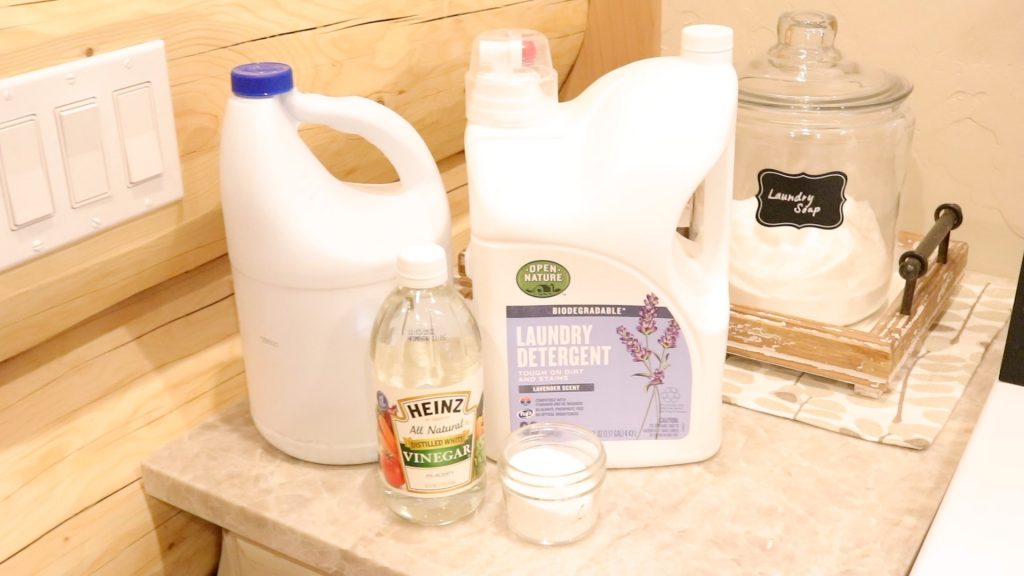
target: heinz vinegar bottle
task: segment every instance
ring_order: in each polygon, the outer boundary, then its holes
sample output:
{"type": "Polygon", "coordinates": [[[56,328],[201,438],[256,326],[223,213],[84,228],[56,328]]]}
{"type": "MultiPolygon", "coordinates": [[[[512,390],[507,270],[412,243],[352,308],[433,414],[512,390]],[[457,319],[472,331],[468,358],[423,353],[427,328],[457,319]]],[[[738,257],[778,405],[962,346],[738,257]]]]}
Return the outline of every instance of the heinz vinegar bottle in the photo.
{"type": "Polygon", "coordinates": [[[397,287],[384,302],[376,319],[370,347],[376,390],[376,416],[381,480],[389,507],[398,515],[418,524],[445,525],[474,512],[483,500],[486,462],[483,438],[483,387],[480,332],[467,304],[449,281],[446,251],[436,244],[416,245],[400,252],[397,264],[397,287]]]}

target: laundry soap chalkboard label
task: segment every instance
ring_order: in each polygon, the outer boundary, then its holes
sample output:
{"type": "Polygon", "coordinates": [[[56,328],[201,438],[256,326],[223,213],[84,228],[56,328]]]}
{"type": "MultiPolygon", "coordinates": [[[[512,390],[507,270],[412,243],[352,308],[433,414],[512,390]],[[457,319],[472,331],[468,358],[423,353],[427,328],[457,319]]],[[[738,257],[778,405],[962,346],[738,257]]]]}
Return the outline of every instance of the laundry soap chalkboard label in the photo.
{"type": "Polygon", "coordinates": [[[845,193],[847,178],[845,173],[837,171],[816,175],[803,173],[797,174],[790,174],[771,169],[763,169],[758,174],[757,208],[756,217],[759,224],[768,227],[792,226],[796,228],[813,227],[825,229],[837,228],[843,224],[843,205],[846,200],[845,193]]]}

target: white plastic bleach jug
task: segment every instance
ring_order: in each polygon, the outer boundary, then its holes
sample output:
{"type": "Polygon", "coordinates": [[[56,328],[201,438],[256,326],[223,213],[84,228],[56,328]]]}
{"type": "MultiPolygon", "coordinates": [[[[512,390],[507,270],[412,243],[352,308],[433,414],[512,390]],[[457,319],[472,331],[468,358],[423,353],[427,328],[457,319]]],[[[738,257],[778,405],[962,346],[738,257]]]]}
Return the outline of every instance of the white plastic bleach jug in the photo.
{"type": "Polygon", "coordinates": [[[257,428],[272,445],[300,459],[329,464],[349,464],[376,461],[377,445],[370,378],[369,341],[376,310],[393,287],[396,255],[406,244],[432,242],[447,247],[450,242],[450,215],[442,181],[427,146],[409,123],[386,107],[360,97],[334,98],[294,91],[291,68],[278,62],[241,65],[231,72],[233,95],[228,101],[222,131],[220,153],[221,196],[243,346],[251,413],[257,428]],[[325,124],[339,131],[357,134],[381,150],[397,171],[400,182],[381,185],[355,184],[336,180],[305,145],[296,131],[300,123],[325,124]]]}
{"type": "Polygon", "coordinates": [[[731,62],[732,30],[722,26],[692,26],[683,31],[683,56],[654,58],[632,63],[603,76],[573,102],[557,103],[557,82],[545,37],[531,30],[494,30],[477,38],[467,81],[466,153],[471,205],[471,242],[467,261],[484,345],[488,455],[495,459],[510,431],[536,421],[568,422],[592,429],[605,443],[609,467],[661,465],[705,460],[720,446],[720,401],[728,319],[727,247],[737,81],[731,62]],[[686,204],[703,181],[700,233],[691,241],[675,231],[686,204]]]}

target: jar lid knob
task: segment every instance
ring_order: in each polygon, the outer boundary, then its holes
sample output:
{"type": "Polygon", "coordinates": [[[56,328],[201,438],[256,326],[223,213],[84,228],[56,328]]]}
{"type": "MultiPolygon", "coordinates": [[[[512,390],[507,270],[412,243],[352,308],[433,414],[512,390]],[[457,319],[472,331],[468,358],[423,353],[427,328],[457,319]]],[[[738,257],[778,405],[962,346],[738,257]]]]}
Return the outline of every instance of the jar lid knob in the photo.
{"type": "Polygon", "coordinates": [[[840,52],[833,46],[837,30],[837,20],[833,15],[821,12],[809,11],[794,11],[784,13],[779,17],[777,30],[778,42],[768,53],[771,63],[778,67],[833,67],[843,58],[840,52]]]}

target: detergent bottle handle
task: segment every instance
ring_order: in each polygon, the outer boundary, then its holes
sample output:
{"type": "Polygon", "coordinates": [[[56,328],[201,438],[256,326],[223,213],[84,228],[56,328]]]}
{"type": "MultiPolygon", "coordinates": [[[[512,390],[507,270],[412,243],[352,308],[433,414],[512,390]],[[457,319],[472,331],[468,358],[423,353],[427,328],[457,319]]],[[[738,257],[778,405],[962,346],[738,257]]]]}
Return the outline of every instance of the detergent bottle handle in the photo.
{"type": "MultiPolygon", "coordinates": [[[[431,182],[440,186],[440,177],[434,160],[426,144],[412,125],[395,111],[372,100],[357,96],[335,97],[293,91],[285,96],[285,106],[293,117],[302,122],[326,125],[337,131],[361,136],[382,152],[395,168],[403,189],[409,189],[409,185],[418,182],[431,182]]],[[[417,189],[430,189],[431,187],[413,186],[417,189]]]]}
{"type": "MultiPolygon", "coordinates": [[[[704,207],[702,229],[698,242],[701,246],[699,262],[703,270],[712,274],[718,273],[728,274],[729,241],[731,222],[730,212],[732,201],[735,139],[731,134],[728,142],[720,157],[704,179],[704,207]]],[[[734,123],[730,130],[734,133],[734,123]]]]}

